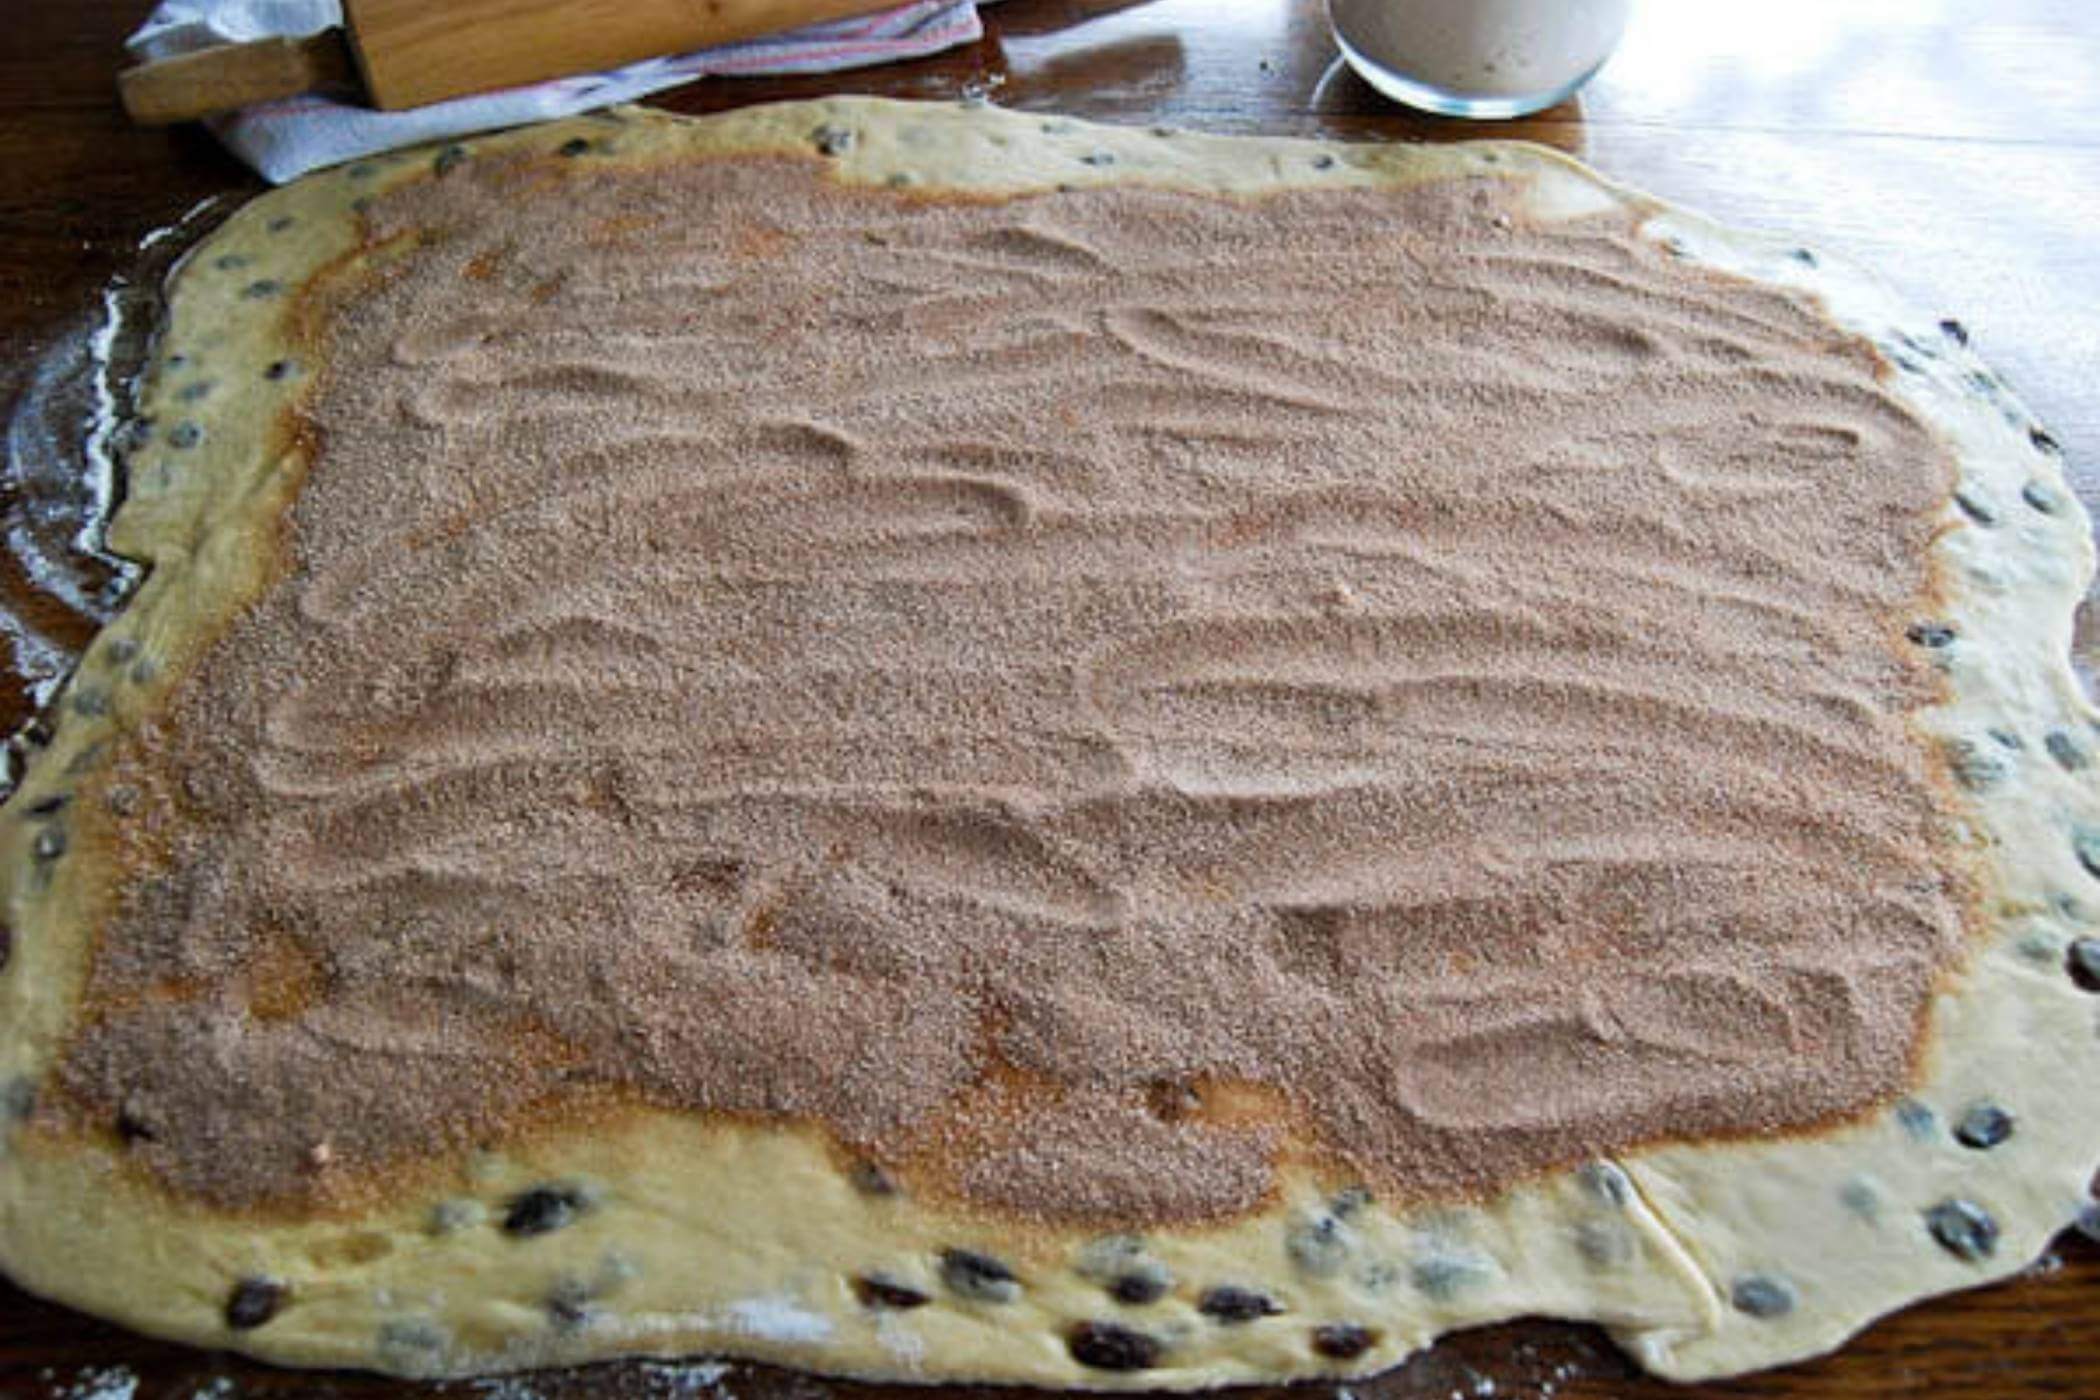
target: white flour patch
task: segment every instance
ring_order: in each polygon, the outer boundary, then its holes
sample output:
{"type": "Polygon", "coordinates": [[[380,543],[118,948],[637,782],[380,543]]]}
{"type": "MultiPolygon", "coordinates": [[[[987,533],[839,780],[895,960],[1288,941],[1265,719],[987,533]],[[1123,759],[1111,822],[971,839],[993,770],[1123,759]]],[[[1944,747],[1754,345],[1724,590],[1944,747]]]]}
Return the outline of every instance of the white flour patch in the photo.
{"type": "Polygon", "coordinates": [[[138,247],[140,251],[149,251],[161,243],[189,232],[194,220],[214,207],[223,196],[207,196],[196,203],[172,224],[151,230],[141,238],[138,247]]]}
{"type": "MultiPolygon", "coordinates": [[[[92,461],[95,449],[87,445],[114,411],[114,400],[104,404],[110,348],[122,320],[121,279],[104,290],[101,319],[68,331],[40,356],[29,372],[5,429],[7,483],[24,498],[25,507],[10,514],[4,546],[37,591],[50,594],[74,612],[99,619],[107,614],[106,604],[86,591],[48,529],[53,520],[65,522],[78,512],[82,522],[74,540],[86,552],[97,553],[102,525],[108,511],[111,480],[106,445],[100,467],[92,461]],[[80,511],[54,483],[77,472],[89,482],[91,503],[80,511]],[[75,467],[84,454],[89,460],[84,468],[75,467]]],[[[12,645],[14,671],[30,683],[35,709],[44,709],[73,663],[70,654],[11,612],[0,616],[0,630],[12,645]]]]}
{"type": "Polygon", "coordinates": [[[103,547],[103,528],[113,504],[117,472],[112,447],[122,422],[115,357],[117,338],[125,322],[126,282],[120,276],[102,291],[102,322],[89,334],[88,351],[91,365],[89,423],[84,445],[87,464],[85,479],[92,496],[92,507],[77,540],[81,549],[98,553],[103,547]]]}
{"type": "Polygon", "coordinates": [[[801,1307],[784,1297],[743,1299],[730,1304],[727,1310],[728,1325],[735,1331],[768,1340],[792,1342],[810,1342],[824,1340],[833,1331],[830,1319],[801,1307]]]}
{"type": "Polygon", "coordinates": [[[651,1400],[691,1400],[706,1392],[727,1400],[729,1393],[720,1383],[730,1370],[729,1364],[713,1361],[697,1361],[686,1363],[647,1362],[640,1365],[640,1374],[651,1400]]]}
{"type": "Polygon", "coordinates": [[[53,1400],[134,1400],[139,1382],[139,1377],[125,1366],[84,1367],[70,1383],[52,1391],[53,1400]]]}

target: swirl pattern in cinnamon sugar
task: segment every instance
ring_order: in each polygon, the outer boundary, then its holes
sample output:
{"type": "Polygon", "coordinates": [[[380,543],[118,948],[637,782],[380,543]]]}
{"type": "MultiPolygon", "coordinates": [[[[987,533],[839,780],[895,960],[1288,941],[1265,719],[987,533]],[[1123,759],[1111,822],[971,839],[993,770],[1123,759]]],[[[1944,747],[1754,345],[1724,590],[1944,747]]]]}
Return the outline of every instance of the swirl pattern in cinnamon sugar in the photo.
{"type": "Polygon", "coordinates": [[[1937,692],[1905,626],[1931,609],[1930,520],[1952,484],[1945,449],[1882,389],[1876,357],[1789,296],[1673,261],[1618,212],[1540,228],[1490,180],[1230,200],[1131,188],[966,203],[836,187],[799,161],[573,173],[564,199],[513,197],[529,170],[491,163],[383,197],[370,212],[376,271],[334,292],[312,418],[321,450],[289,521],[282,579],[216,646],[173,715],[120,758],[156,833],[99,948],[87,1022],[63,1061],[67,1111],[140,1125],[137,1154],[174,1189],[226,1206],[298,1199],[320,1142],[338,1179],[521,1130],[564,1107],[619,1098],[818,1124],[919,1189],[1049,1218],[1200,1219],[1252,1208],[1289,1152],[1405,1199],[1487,1192],[1541,1169],[1661,1136],[1781,1132],[1863,1109],[1905,1084],[1934,976],[1960,952],[1970,893],[1942,834],[1937,775],[1907,716],[1937,692]]]}

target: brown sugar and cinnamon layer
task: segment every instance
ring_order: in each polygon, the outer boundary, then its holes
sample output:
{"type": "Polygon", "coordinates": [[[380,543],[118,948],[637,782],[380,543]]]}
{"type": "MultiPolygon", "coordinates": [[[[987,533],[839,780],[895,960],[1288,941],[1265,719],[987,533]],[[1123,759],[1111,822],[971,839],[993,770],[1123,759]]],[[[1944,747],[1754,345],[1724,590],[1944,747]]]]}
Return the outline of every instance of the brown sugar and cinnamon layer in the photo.
{"type": "Polygon", "coordinates": [[[1943,312],[1919,313],[1844,260],[1677,211],[1535,146],[1352,146],[1097,125],[968,105],[829,98],[684,121],[635,109],[357,163],[254,201],[183,262],[144,384],[110,543],[149,572],[48,708],[0,829],[0,1259],[22,1286],[147,1330],[284,1361],[445,1377],[639,1354],[720,1354],[869,1378],[1176,1389],[1372,1374],[1450,1330],[1528,1314],[1596,1321],[1656,1373],[1695,1380],[1817,1354],[1896,1306],[2017,1272],[2092,1203],[2100,725],[2067,660],[2095,553],[2059,447],[1943,312]]]}
{"type": "Polygon", "coordinates": [[[367,213],[376,271],[325,291],[311,472],[289,520],[282,577],[212,648],[167,715],[126,742],[109,782],[136,790],[135,841],[52,1102],[85,1125],[123,1123],[135,1157],[173,1189],[225,1207],[299,1199],[321,1146],[338,1174],[382,1169],[440,1145],[498,1140],[517,1115],[603,1088],[672,1107],[811,1120],[921,1189],[1046,1218],[1204,1219],[1258,1204],[1285,1135],[1399,1200],[1490,1193],[1540,1170],[1656,1138],[1782,1133],[1867,1108],[1905,1085],[1934,978],[1961,949],[1970,892],[1942,835],[1936,774],[1908,719],[1937,685],[1908,629],[1934,607],[1928,549],[1954,477],[1946,447],[1885,389],[1878,357],[1789,294],[1673,259],[1623,210],[1540,224],[1493,179],[1228,199],[1134,187],[970,201],[831,186],[814,163],[779,160],[571,172],[563,199],[525,199],[531,164],[473,163],[379,198],[367,213]]]}

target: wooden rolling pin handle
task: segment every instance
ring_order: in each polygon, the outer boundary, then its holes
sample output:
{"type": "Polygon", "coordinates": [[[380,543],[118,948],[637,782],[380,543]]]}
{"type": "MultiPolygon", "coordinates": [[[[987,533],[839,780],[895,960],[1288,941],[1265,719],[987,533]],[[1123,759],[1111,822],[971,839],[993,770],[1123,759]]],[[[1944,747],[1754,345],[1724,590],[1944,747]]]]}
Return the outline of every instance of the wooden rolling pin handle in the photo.
{"type": "Polygon", "coordinates": [[[346,23],[372,105],[382,110],[409,108],[470,94],[607,69],[666,54],[675,54],[888,8],[897,0],[343,0],[346,23]]]}
{"type": "Polygon", "coordinates": [[[357,84],[357,74],[341,30],[331,29],[300,39],[275,38],[215,47],[138,65],[120,72],[118,84],[122,105],[134,121],[142,125],[168,125],[336,84],[357,84]]]}

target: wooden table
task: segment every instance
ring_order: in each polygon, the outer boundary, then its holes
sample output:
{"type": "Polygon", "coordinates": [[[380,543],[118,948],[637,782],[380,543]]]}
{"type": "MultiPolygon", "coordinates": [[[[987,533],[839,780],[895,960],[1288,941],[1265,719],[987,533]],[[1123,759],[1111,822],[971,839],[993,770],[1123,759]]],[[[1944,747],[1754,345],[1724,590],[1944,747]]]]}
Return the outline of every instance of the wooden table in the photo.
{"type": "MultiPolygon", "coordinates": [[[[1981,348],[2064,443],[2088,507],[2100,505],[2100,91],[2100,7],[2087,0],[1764,0],[1742,7],[1649,0],[1624,50],[1580,101],[1490,134],[1527,136],[1581,155],[1614,177],[1734,222],[1775,228],[1876,265],[1914,302],[1964,320],[1981,348]]],[[[111,101],[121,37],[147,10],[146,0],[12,1],[0,65],[0,354],[15,419],[0,500],[10,547],[0,553],[0,617],[16,635],[16,667],[0,679],[0,727],[26,715],[29,672],[60,666],[92,633],[100,571],[68,553],[76,431],[50,411],[80,402],[64,383],[110,289],[142,275],[141,239],[205,202],[202,223],[261,186],[198,130],[131,130],[111,101]],[[24,560],[41,552],[88,590],[70,603],[30,575],[24,560]]],[[[1489,129],[1399,113],[1337,64],[1318,0],[1010,0],[986,12],[987,37],[973,47],[893,69],[813,79],[712,81],[665,96],[663,106],[694,112],[835,90],[937,98],[978,91],[1005,105],[1116,120],[1359,139],[1455,139],[1489,129]]],[[[1925,1305],[1875,1327],[1836,1358],[1701,1391],[1718,1396],[2100,1396],[2100,1246],[2066,1238],[2040,1269],[2011,1284],[1925,1305]]],[[[144,1340],[0,1287],[0,1395],[40,1397],[139,1395],[397,1396],[447,1393],[357,1376],[289,1374],[144,1340]]],[[[1527,1322],[1458,1336],[1356,1394],[1371,1400],[1472,1396],[1663,1397],[1689,1393],[1639,1377],[1593,1330],[1527,1322]]],[[[896,1400],[925,1393],[835,1385],[737,1367],[713,1391],[697,1373],[624,1366],[536,1378],[512,1388],[460,1385],[448,1393],[505,1397],[728,1395],[744,1400],[896,1400]]]]}

